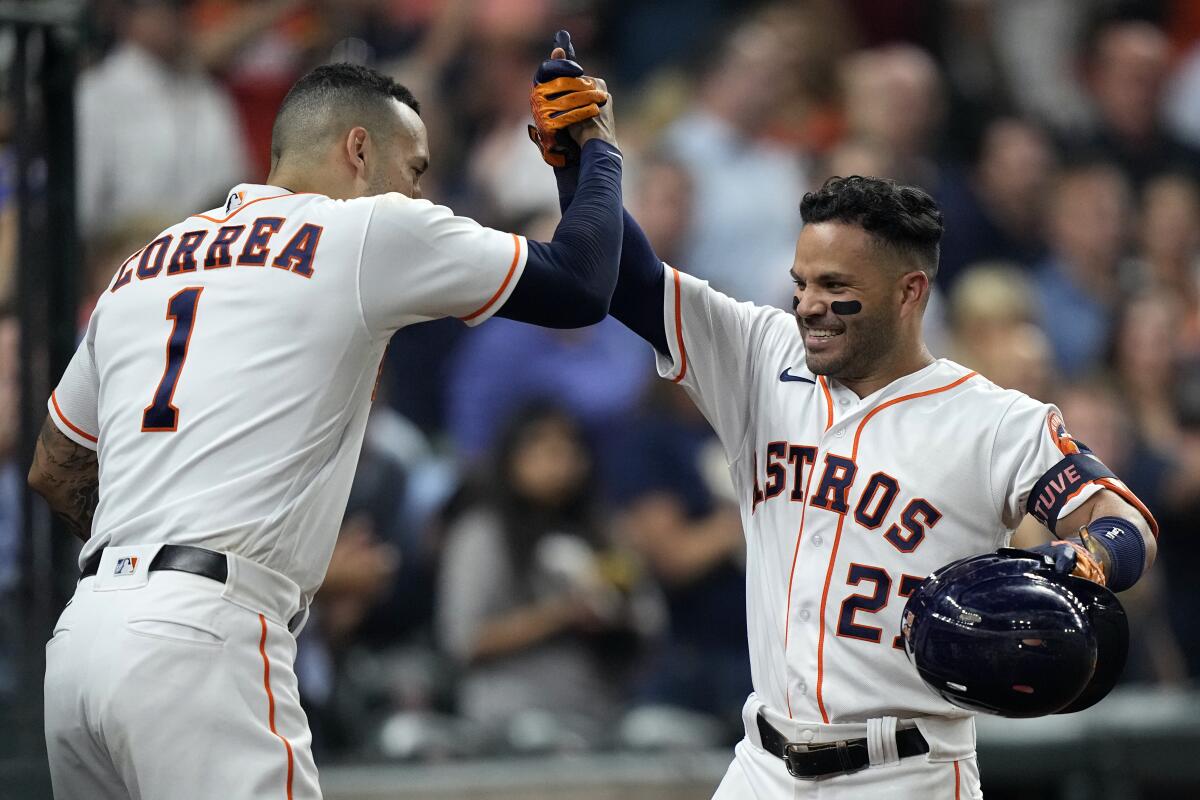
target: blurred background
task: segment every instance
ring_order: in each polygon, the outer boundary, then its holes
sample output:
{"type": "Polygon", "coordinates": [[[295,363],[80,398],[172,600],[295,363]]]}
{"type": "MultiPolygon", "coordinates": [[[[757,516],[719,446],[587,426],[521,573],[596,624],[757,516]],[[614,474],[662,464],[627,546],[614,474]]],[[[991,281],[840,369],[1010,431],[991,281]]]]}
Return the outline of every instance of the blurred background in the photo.
{"type": "MultiPolygon", "coordinates": [[[[43,408],[96,298],[126,255],[184,215],[219,204],[232,184],[265,179],[273,113],[293,81],[316,64],[347,59],[389,71],[420,98],[433,152],[424,194],[488,225],[546,239],[559,218],[554,178],[526,137],[528,84],[556,29],[569,28],[584,66],[612,89],[626,169],[625,199],[664,259],[740,298],[785,306],[801,196],[831,175],[878,175],[925,187],[941,202],[947,227],[928,334],[933,351],[1062,408],[1072,434],[1086,442],[1155,510],[1163,532],[1159,564],[1123,599],[1133,619],[1133,650],[1120,688],[1101,705],[1078,716],[1029,721],[980,719],[980,765],[989,798],[1200,798],[1200,583],[1189,566],[1200,558],[1200,210],[1200,3],[1188,0],[798,0],[774,3],[712,0],[0,0],[0,799],[49,797],[40,721],[42,645],[77,576],[74,543],[23,486],[43,408]]],[[[742,535],[722,454],[709,427],[679,388],[654,380],[650,347],[612,321],[574,332],[547,331],[499,319],[470,332],[454,319],[410,327],[393,338],[340,539],[296,662],[327,797],[707,798],[726,769],[748,685],[742,535]]]]}

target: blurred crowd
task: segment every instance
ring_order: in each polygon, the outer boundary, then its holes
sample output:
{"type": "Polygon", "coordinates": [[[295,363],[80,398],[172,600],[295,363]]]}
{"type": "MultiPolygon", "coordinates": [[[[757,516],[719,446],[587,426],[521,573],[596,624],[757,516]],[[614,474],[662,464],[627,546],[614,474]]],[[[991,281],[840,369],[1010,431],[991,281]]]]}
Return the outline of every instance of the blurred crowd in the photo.
{"type": "MultiPolygon", "coordinates": [[[[1061,408],[1073,436],[1089,445],[1155,510],[1163,532],[1160,563],[1125,599],[1136,639],[1125,681],[1181,686],[1200,679],[1200,593],[1187,565],[1200,546],[1200,394],[1200,4],[1183,0],[799,0],[771,3],[695,0],[96,0],[89,9],[85,67],[77,84],[79,224],[88,253],[80,323],[122,259],[178,217],[219,204],[232,184],[266,179],[273,113],[292,82],[315,64],[346,59],[385,69],[416,93],[429,131],[433,163],[423,183],[425,196],[494,227],[548,239],[559,216],[554,178],[526,137],[528,83],[556,28],[569,28],[586,70],[609,81],[626,165],[625,200],[663,258],[738,298],[787,307],[800,197],[830,175],[871,174],[923,186],[940,201],[947,225],[928,333],[932,350],[1061,408]]],[[[611,320],[585,330],[553,332],[498,319],[470,332],[455,320],[414,325],[394,337],[337,549],[299,648],[297,673],[323,758],[445,758],[462,753],[725,744],[740,737],[740,707],[748,690],[742,533],[723,456],[708,425],[678,388],[654,379],[650,347],[611,320]]],[[[13,585],[20,526],[15,409],[11,156],[0,152],[0,593],[13,585]]],[[[1024,543],[1049,535],[1035,527],[1017,534],[1024,543]]]]}

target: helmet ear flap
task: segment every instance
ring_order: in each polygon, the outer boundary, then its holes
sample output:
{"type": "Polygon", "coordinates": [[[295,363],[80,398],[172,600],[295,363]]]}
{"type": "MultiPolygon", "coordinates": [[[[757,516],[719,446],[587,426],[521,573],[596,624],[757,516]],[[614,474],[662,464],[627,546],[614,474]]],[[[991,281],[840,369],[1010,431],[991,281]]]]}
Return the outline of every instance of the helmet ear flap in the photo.
{"type": "Polygon", "coordinates": [[[1090,607],[1088,613],[1097,641],[1097,662],[1090,681],[1078,697],[1056,713],[1061,714],[1077,712],[1095,705],[1111,691],[1122,673],[1127,659],[1129,646],[1129,632],[1127,616],[1115,594],[1086,579],[1068,576],[1069,589],[1090,607]]]}

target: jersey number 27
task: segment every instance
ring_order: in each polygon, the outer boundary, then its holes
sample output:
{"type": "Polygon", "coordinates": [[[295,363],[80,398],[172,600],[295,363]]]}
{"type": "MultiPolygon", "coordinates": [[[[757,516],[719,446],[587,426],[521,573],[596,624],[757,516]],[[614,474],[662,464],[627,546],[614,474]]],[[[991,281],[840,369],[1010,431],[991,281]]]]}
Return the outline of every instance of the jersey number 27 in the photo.
{"type": "Polygon", "coordinates": [[[166,319],[174,322],[166,347],[166,365],[161,379],[149,405],[144,409],[141,430],[145,432],[175,432],[178,428],[179,410],[172,402],[186,359],[197,314],[198,302],[204,287],[188,287],[173,295],[167,303],[166,319]]]}

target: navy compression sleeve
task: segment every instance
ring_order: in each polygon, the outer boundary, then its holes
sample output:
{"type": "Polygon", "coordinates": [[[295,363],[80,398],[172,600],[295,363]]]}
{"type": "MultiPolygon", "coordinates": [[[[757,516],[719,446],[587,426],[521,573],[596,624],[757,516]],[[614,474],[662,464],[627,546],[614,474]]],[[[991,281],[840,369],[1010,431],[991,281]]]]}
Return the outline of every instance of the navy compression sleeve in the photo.
{"type": "Polygon", "coordinates": [[[616,148],[598,139],[593,139],[584,144],[574,198],[559,224],[550,243],[529,241],[527,261],[522,275],[508,300],[496,314],[502,317],[553,328],[575,328],[598,323],[607,313],[616,282],[622,235],[621,158],[616,148]]]}
{"type": "MultiPolygon", "coordinates": [[[[648,342],[662,354],[669,355],[664,317],[664,267],[645,234],[629,212],[623,209],[623,234],[617,285],[611,301],[609,313],[648,342]]],[[[578,167],[568,167],[555,170],[559,193],[560,207],[564,215],[573,203],[579,176],[578,167]]]]}

